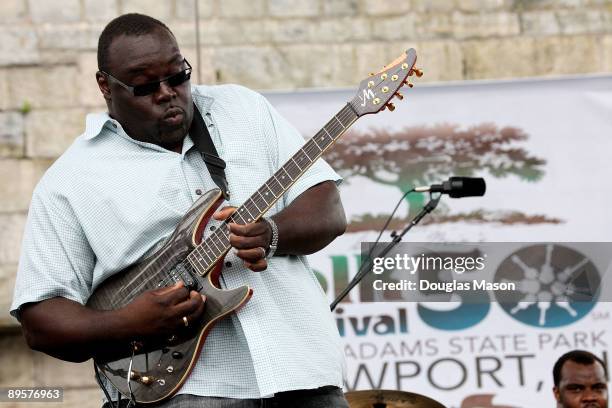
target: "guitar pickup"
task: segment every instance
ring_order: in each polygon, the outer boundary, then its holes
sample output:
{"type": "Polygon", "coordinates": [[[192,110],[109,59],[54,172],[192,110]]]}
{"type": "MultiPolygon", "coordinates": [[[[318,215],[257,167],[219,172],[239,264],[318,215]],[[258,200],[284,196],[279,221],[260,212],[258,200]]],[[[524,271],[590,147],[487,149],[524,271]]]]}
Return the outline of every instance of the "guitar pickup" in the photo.
{"type": "Polygon", "coordinates": [[[171,273],[173,277],[176,282],[182,281],[187,289],[199,291],[201,287],[191,273],[185,266],[184,263],[178,263],[171,273]]]}

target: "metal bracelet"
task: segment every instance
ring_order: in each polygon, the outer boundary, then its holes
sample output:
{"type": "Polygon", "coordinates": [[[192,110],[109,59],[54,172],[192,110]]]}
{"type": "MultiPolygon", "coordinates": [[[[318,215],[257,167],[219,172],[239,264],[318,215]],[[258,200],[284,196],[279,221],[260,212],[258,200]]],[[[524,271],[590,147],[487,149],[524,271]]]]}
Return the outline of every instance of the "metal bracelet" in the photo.
{"type": "Polygon", "coordinates": [[[278,229],[277,225],[274,220],[268,217],[263,217],[263,220],[268,223],[271,228],[272,232],[272,236],[270,244],[266,252],[265,259],[269,259],[273,256],[277,249],[278,245],[278,237],[279,239],[278,229]]]}

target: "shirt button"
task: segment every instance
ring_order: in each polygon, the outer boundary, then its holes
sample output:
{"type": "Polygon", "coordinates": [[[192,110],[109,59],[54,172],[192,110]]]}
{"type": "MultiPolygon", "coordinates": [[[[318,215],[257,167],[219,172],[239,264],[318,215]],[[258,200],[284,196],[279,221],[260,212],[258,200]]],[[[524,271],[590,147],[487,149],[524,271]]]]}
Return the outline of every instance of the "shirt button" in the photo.
{"type": "Polygon", "coordinates": [[[230,261],[226,261],[228,262],[225,262],[225,266],[228,267],[232,267],[232,263],[230,261]]]}
{"type": "Polygon", "coordinates": [[[200,189],[196,189],[195,192],[196,195],[200,195],[202,194],[202,190],[200,189]]]}

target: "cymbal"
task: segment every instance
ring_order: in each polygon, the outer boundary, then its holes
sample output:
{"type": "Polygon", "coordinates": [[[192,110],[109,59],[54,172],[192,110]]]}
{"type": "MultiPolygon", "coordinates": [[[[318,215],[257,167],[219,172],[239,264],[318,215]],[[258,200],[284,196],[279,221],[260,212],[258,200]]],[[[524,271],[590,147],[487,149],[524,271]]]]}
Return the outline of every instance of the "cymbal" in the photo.
{"type": "Polygon", "coordinates": [[[446,408],[442,404],[422,395],[408,392],[393,390],[376,390],[352,391],[344,394],[349,404],[350,408],[446,408]]]}

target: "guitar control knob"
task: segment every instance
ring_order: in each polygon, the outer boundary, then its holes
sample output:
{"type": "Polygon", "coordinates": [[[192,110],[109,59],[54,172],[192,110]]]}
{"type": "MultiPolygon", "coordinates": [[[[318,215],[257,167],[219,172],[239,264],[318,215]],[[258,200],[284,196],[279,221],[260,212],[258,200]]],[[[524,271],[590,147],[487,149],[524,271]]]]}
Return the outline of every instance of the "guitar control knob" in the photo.
{"type": "Polygon", "coordinates": [[[131,371],[130,376],[131,381],[136,381],[144,385],[150,385],[158,379],[152,376],[140,375],[142,374],[136,371],[131,371]]]}
{"type": "Polygon", "coordinates": [[[138,381],[145,385],[149,385],[153,383],[155,380],[155,378],[154,377],[146,376],[142,376],[138,381]]]}

